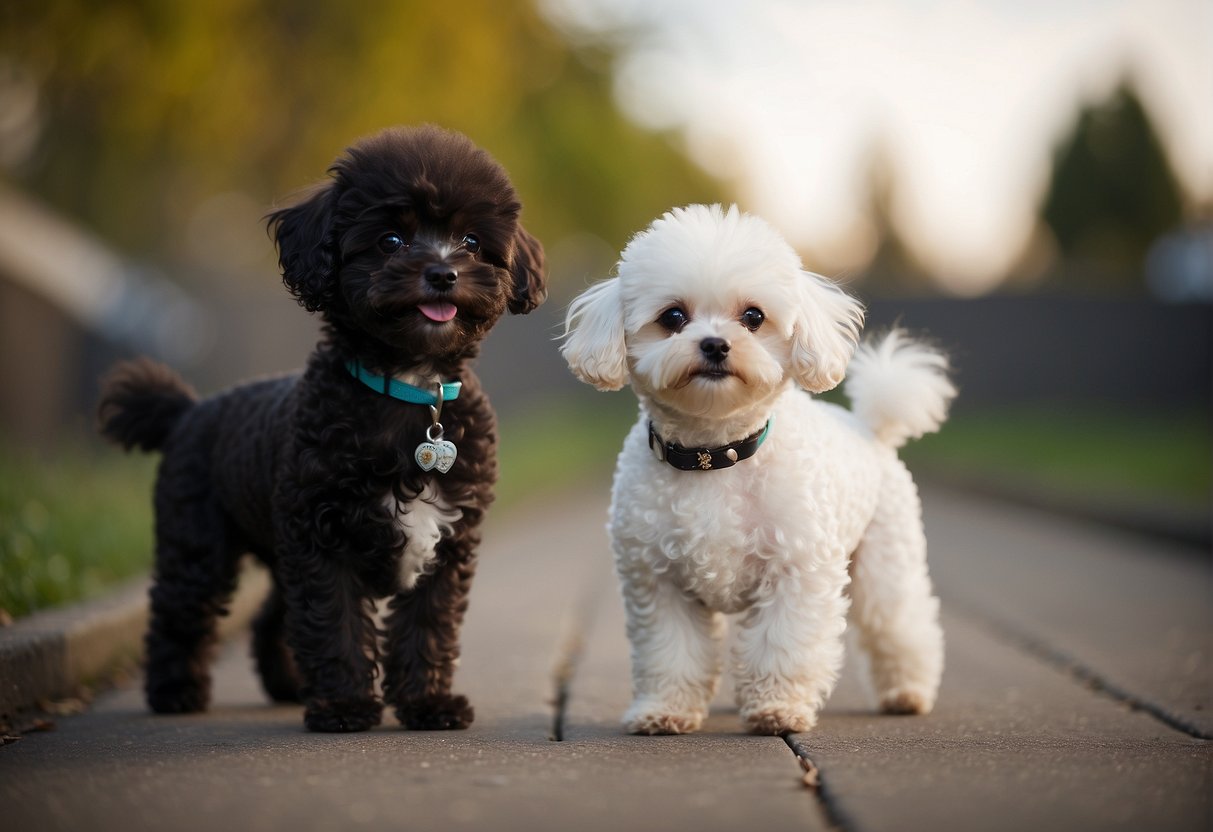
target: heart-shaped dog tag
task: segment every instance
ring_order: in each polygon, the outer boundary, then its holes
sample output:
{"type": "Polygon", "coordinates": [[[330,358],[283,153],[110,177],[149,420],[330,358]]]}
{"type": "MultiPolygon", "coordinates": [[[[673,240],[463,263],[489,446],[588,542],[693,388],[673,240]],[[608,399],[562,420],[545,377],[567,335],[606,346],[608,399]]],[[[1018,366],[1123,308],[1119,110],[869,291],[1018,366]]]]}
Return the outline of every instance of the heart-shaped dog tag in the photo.
{"type": "Polygon", "coordinates": [[[431,471],[439,461],[439,449],[434,443],[427,441],[422,443],[416,448],[415,455],[415,459],[418,465],[425,471],[431,471]]]}
{"type": "Polygon", "coordinates": [[[457,450],[454,444],[449,441],[443,440],[439,440],[433,443],[436,447],[437,458],[434,464],[438,471],[444,474],[448,472],[452,467],[457,457],[457,450]]]}
{"type": "Polygon", "coordinates": [[[429,441],[421,443],[415,451],[415,459],[417,463],[423,470],[428,471],[435,469],[444,474],[448,472],[453,466],[457,456],[457,450],[454,444],[445,440],[439,439],[433,442],[429,441]]]}

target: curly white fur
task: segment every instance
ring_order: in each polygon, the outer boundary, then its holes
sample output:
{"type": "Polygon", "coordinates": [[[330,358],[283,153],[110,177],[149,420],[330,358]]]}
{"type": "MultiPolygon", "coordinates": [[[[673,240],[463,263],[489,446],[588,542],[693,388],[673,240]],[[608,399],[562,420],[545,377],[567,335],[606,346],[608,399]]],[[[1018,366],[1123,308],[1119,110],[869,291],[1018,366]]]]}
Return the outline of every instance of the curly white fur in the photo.
{"type": "Polygon", "coordinates": [[[631,382],[641,402],[640,416],[620,452],[613,488],[609,528],[626,609],[632,653],[634,700],[623,721],[635,733],[683,733],[700,727],[719,680],[725,614],[740,615],[733,664],[742,719],[750,730],[762,733],[805,731],[813,726],[841,666],[848,607],[869,655],[881,705],[886,711],[926,713],[935,703],[943,660],[943,640],[927,567],[917,490],[892,447],[940,425],[953,394],[943,356],[897,332],[862,348],[853,368],[856,413],[814,400],[805,390],[827,390],[840,381],[855,346],[864,313],[858,302],[822,277],[805,272],[795,254],[769,225],[732,207],[693,206],[668,212],[628,244],[618,266],[618,276],[593,286],[570,306],[563,353],[577,377],[606,390],[631,382]],[[773,417],[773,429],[755,457],[723,470],[682,472],[655,458],[647,443],[650,419],[662,437],[686,446],[719,446],[752,434],[773,417]],[[704,339],[725,339],[727,373],[705,374],[704,339]],[[658,321],[671,307],[682,311],[687,321],[673,331],[658,321]],[[746,309],[764,313],[762,325],[750,330],[746,309]]]}
{"type": "Polygon", "coordinates": [[[893,447],[901,447],[907,441],[938,430],[946,418],[949,405],[957,392],[947,376],[949,365],[946,356],[909,338],[904,331],[895,329],[877,343],[865,343],[859,347],[850,365],[844,389],[852,404],[852,409],[873,431],[877,439],[893,447]]]}
{"type": "Polygon", "coordinates": [[[419,579],[432,571],[437,559],[437,548],[442,538],[451,535],[454,525],[462,516],[462,508],[448,504],[441,492],[430,482],[426,482],[422,490],[413,500],[399,503],[390,491],[383,500],[392,513],[407,542],[401,554],[399,573],[401,590],[408,591],[414,589],[419,579]]]}

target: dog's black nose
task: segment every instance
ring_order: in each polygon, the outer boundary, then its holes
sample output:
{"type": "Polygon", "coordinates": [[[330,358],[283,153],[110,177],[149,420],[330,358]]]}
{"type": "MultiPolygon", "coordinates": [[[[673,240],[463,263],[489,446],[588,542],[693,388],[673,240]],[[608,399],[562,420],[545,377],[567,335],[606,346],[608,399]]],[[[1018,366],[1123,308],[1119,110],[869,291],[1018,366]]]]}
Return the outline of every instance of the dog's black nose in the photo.
{"type": "Polygon", "coordinates": [[[435,264],[426,267],[422,275],[429,286],[439,291],[445,291],[453,288],[457,278],[457,271],[452,266],[435,264]]]}
{"type": "Polygon", "coordinates": [[[699,345],[702,353],[707,360],[716,363],[722,363],[726,358],[730,349],[730,345],[728,341],[723,338],[717,337],[711,337],[702,339],[699,345]]]}

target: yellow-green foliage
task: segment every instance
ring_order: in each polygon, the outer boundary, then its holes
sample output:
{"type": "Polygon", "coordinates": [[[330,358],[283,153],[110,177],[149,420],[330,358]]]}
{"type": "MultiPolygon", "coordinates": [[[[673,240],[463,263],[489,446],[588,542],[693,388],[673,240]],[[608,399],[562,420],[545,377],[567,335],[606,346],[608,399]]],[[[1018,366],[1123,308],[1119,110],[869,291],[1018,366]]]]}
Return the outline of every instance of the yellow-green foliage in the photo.
{"type": "Polygon", "coordinates": [[[154,460],[148,457],[125,457],[114,451],[73,447],[42,456],[0,445],[0,608],[15,616],[94,594],[122,579],[147,572],[150,565],[152,532],[151,494],[154,460]]]}
{"type": "Polygon", "coordinates": [[[241,190],[267,206],[319,178],[332,159],[355,138],[388,125],[433,122],[464,132],[495,155],[512,174],[525,206],[524,219],[531,231],[550,243],[574,231],[590,231],[617,250],[631,233],[673,204],[722,198],[721,189],[664,138],[641,130],[622,117],[613,103],[606,56],[572,48],[541,19],[530,3],[487,0],[371,0],[350,4],[313,0],[220,0],[198,3],[48,0],[0,18],[0,53],[6,66],[29,76],[39,89],[44,127],[37,154],[18,173],[26,185],[128,249],[170,260],[180,248],[193,207],[211,195],[241,190]]]}

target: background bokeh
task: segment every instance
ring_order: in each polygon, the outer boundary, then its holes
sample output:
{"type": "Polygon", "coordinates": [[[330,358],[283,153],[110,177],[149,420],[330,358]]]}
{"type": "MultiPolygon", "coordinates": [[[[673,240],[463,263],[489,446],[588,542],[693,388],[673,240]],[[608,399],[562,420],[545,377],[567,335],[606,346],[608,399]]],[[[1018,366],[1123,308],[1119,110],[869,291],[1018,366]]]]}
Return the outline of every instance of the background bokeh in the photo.
{"type": "Polygon", "coordinates": [[[1208,543],[1210,339],[1213,259],[1213,8],[1200,0],[1017,0],[666,2],[579,0],[330,3],[317,0],[233,0],[180,4],[133,0],[14,2],[0,9],[0,606],[16,613],[92,590],[147,563],[149,462],[106,453],[91,434],[97,377],[112,360],[141,351],[171,362],[205,394],[251,376],[300,367],[318,326],[283,293],[263,215],[317,179],[351,140],[389,124],[433,122],[465,132],[507,166],[524,201],[524,222],[547,246],[552,299],[533,316],[505,321],[488,341],[479,367],[503,420],[503,507],[608,471],[634,404],[627,393],[603,396],[574,383],[553,343],[568,300],[607,273],[626,239],[671,205],[730,200],[768,218],[799,248],[808,267],[837,277],[870,305],[870,325],[926,330],[952,353],[963,395],[946,431],[910,449],[912,463],[927,475],[1208,543]]]}

